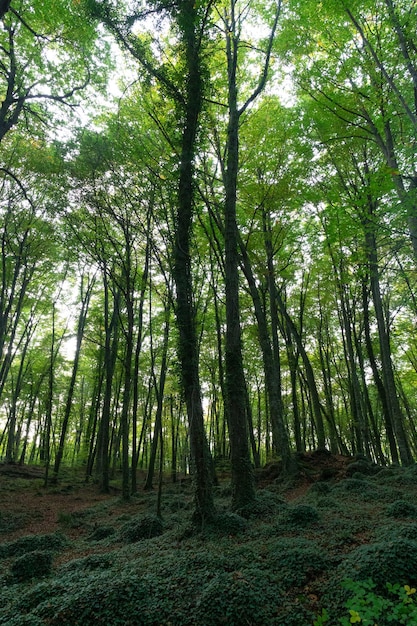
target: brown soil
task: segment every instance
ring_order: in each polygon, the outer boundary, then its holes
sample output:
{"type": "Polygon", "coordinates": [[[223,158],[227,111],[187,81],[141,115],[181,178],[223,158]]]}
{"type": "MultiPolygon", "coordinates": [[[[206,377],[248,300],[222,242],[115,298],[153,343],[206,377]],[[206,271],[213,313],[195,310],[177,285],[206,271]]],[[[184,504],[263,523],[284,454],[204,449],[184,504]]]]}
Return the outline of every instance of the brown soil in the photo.
{"type": "MultiPolygon", "coordinates": [[[[44,478],[44,469],[37,467],[0,464],[0,542],[10,541],[24,535],[37,534],[45,534],[62,531],[73,540],[92,530],[82,524],[68,523],[73,516],[102,503],[107,503],[106,507],[97,507],[97,523],[108,523],[124,514],[137,514],[142,506],[140,497],[124,503],[117,488],[109,494],[100,493],[97,485],[86,483],[79,477],[66,478],[57,485],[43,486],[44,478]],[[9,524],[1,523],[8,518],[15,521],[9,524]]],[[[339,455],[333,455],[325,451],[317,451],[312,453],[298,454],[297,459],[298,471],[295,478],[287,485],[281,484],[285,499],[294,500],[302,496],[312,483],[321,480],[337,481],[346,477],[348,464],[352,462],[352,458],[339,455]]],[[[270,463],[256,473],[258,488],[264,488],[274,484],[281,488],[280,463],[270,463]]],[[[138,485],[144,485],[144,475],[138,478],[138,485]]]]}
{"type": "MultiPolygon", "coordinates": [[[[47,534],[62,530],[62,520],[68,519],[70,515],[88,508],[102,501],[109,500],[115,495],[99,493],[96,485],[82,483],[70,484],[66,483],[58,486],[43,488],[43,470],[37,467],[6,465],[0,465],[0,518],[6,519],[13,514],[16,518],[15,529],[8,524],[6,528],[0,528],[0,542],[10,541],[24,535],[37,534],[47,534]]],[[[66,534],[76,537],[78,529],[66,529],[66,534]]]]}
{"type": "MultiPolygon", "coordinates": [[[[338,482],[348,476],[348,467],[354,460],[351,456],[335,455],[325,450],[316,450],[316,451],[305,453],[298,453],[295,458],[296,464],[296,472],[285,487],[285,481],[283,481],[283,487],[287,499],[293,500],[303,495],[314,482],[321,481],[338,482]]],[[[280,462],[270,462],[261,469],[257,471],[256,475],[258,487],[267,487],[274,483],[279,483],[282,479],[282,468],[280,462]]]]}

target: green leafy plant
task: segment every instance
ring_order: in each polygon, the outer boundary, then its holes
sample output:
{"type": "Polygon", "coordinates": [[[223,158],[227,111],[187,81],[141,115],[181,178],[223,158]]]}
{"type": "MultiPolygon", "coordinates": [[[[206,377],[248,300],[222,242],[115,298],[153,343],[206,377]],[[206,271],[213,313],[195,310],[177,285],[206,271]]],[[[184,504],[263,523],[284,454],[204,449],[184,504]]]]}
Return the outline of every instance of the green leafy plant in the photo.
{"type": "Polygon", "coordinates": [[[351,624],[360,624],[364,626],[383,626],[391,624],[399,625],[401,624],[408,625],[417,623],[417,604],[415,600],[416,588],[405,585],[387,583],[386,588],[389,595],[382,595],[375,592],[376,586],[371,579],[367,581],[345,581],[344,586],[354,595],[345,603],[349,613],[349,617],[342,617],[339,623],[343,626],[351,626],[351,624]]]}
{"type": "Polygon", "coordinates": [[[270,581],[265,578],[259,570],[255,572],[243,569],[231,572],[221,572],[215,575],[203,588],[196,607],[196,622],[202,626],[214,626],[224,624],[231,626],[239,626],[246,623],[255,626],[263,626],[270,623],[271,616],[269,612],[271,607],[270,602],[266,601],[266,595],[273,593],[278,604],[280,599],[280,590],[276,587],[272,587],[270,581]]]}
{"type": "Polygon", "coordinates": [[[417,506],[409,502],[402,500],[397,500],[388,506],[386,510],[386,514],[391,517],[398,518],[417,518],[417,506]]]}
{"type": "MultiPolygon", "coordinates": [[[[393,625],[398,626],[402,624],[409,626],[417,623],[417,607],[416,588],[405,585],[387,583],[384,594],[377,592],[377,585],[371,579],[363,581],[354,581],[350,580],[344,581],[342,585],[352,596],[345,602],[345,607],[350,615],[341,617],[337,622],[342,626],[351,626],[355,624],[362,626],[386,626],[393,625]]],[[[329,621],[330,616],[327,610],[323,608],[321,614],[316,617],[313,626],[323,626],[329,621]]]]}
{"type": "Polygon", "coordinates": [[[235,513],[225,512],[227,513],[221,513],[215,516],[214,520],[204,528],[204,534],[209,536],[214,535],[238,535],[246,531],[248,526],[247,520],[243,517],[235,513]]]}
{"type": "Polygon", "coordinates": [[[142,516],[136,517],[126,523],[121,527],[119,532],[121,540],[126,543],[133,543],[140,540],[147,539],[161,535],[163,531],[163,524],[161,518],[155,515],[146,515],[142,516]]]}
{"type": "Polygon", "coordinates": [[[88,537],[88,540],[93,541],[100,541],[108,538],[114,535],[116,533],[114,526],[103,525],[101,526],[97,526],[93,531],[88,537]]]}
{"type": "Polygon", "coordinates": [[[26,553],[16,558],[11,565],[10,570],[10,577],[13,582],[18,581],[24,581],[49,575],[52,569],[52,553],[50,552],[37,550],[32,552],[26,553]]]}
{"type": "Polygon", "coordinates": [[[248,519],[252,517],[258,518],[267,517],[272,515],[281,509],[286,508],[287,504],[279,495],[267,490],[262,490],[257,493],[256,499],[252,502],[237,510],[237,513],[241,516],[248,519]]]}
{"type": "Polygon", "coordinates": [[[315,507],[307,504],[299,504],[289,508],[285,512],[283,517],[285,522],[291,526],[308,526],[317,523],[319,520],[319,513],[315,507]]]}
{"type": "Polygon", "coordinates": [[[64,535],[57,533],[52,534],[38,535],[27,535],[13,541],[5,543],[0,545],[0,558],[7,558],[19,556],[29,552],[37,551],[38,550],[56,551],[60,550],[66,546],[68,542],[64,535]]]}
{"type": "Polygon", "coordinates": [[[391,541],[383,541],[360,546],[348,554],[338,568],[341,579],[366,580],[370,578],[376,585],[380,594],[384,591],[387,582],[417,585],[417,542],[396,537],[393,537],[391,541]]]}
{"type": "Polygon", "coordinates": [[[315,542],[299,537],[301,538],[283,538],[269,544],[267,557],[272,569],[276,574],[283,588],[287,590],[294,586],[296,587],[301,586],[307,582],[312,580],[328,569],[330,560],[328,556],[321,546],[315,542]]]}
{"type": "Polygon", "coordinates": [[[324,608],[323,608],[321,613],[316,618],[313,623],[313,626],[322,626],[328,622],[329,616],[328,611],[324,608]]]}

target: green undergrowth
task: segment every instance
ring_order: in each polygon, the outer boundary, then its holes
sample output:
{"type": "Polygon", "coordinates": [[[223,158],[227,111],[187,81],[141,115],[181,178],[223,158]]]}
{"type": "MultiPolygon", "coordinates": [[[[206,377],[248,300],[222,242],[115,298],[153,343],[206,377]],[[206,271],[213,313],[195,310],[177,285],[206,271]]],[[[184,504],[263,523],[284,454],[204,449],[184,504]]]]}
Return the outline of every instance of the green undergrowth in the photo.
{"type": "Polygon", "coordinates": [[[218,625],[287,626],[337,625],[354,623],[363,624],[408,623],[387,619],[414,619],[414,590],[417,585],[417,474],[414,468],[367,469],[362,462],[346,479],[336,482],[321,480],[311,485],[303,496],[293,499],[275,484],[258,490],[256,502],[236,512],[230,512],[230,486],[225,482],[214,490],[217,516],[200,530],[192,526],[193,499],[190,486],[164,485],[161,517],[156,514],[156,492],[140,492],[126,505],[117,497],[91,506],[80,515],[61,515],[58,520],[61,533],[28,536],[0,544],[1,626],[86,626],[101,624],[112,626],[214,626],[218,625]]]}

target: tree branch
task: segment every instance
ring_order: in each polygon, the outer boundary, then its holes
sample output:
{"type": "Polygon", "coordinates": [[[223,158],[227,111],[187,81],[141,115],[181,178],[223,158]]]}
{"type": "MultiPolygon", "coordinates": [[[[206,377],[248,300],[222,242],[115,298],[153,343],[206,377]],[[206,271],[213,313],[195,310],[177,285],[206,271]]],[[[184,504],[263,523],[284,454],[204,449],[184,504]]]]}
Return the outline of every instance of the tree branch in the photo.
{"type": "Polygon", "coordinates": [[[248,107],[258,96],[264,89],[267,81],[268,74],[273,43],[274,41],[282,6],[282,0],[278,0],[278,2],[275,14],[274,22],[269,36],[264,65],[262,73],[257,87],[256,88],[237,113],[240,117],[248,107]]]}

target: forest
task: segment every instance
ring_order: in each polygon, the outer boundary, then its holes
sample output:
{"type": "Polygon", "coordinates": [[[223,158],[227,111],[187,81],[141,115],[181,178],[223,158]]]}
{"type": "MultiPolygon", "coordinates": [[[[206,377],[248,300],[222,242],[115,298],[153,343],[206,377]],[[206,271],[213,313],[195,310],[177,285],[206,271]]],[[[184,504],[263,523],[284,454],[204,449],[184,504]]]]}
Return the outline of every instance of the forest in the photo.
{"type": "MultiPolygon", "coordinates": [[[[300,463],[314,454],[349,458],[365,467],[412,477],[417,451],[417,3],[413,0],[51,0],[2,0],[0,42],[0,457],[3,465],[38,468],[43,489],[60,485],[71,469],[99,494],[110,494],[117,479],[123,503],[158,487],[157,518],[161,512],[162,482],[180,485],[192,476],[190,516],[195,528],[203,529],[218,522],[217,494],[226,473],[230,481],[228,506],[235,516],[262,509],[257,478],[272,467],[282,484],[300,474],[300,463]]],[[[253,624],[292,624],[254,619],[253,624]]],[[[15,624],[45,624],[29,619],[15,624]]]]}

